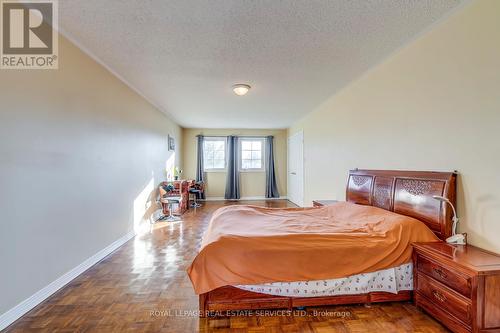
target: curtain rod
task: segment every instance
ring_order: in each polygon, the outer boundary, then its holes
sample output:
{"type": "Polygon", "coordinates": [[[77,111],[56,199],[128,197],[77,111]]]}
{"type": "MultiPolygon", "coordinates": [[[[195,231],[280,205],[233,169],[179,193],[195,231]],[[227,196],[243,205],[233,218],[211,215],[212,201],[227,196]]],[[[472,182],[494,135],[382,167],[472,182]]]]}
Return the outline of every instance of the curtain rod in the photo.
{"type": "Polygon", "coordinates": [[[195,136],[197,137],[201,136],[206,137],[227,137],[231,135],[234,136],[241,137],[246,138],[244,137],[253,138],[263,138],[270,137],[268,136],[275,137],[271,135],[237,135],[233,134],[227,135],[207,135],[199,134],[195,136]]]}

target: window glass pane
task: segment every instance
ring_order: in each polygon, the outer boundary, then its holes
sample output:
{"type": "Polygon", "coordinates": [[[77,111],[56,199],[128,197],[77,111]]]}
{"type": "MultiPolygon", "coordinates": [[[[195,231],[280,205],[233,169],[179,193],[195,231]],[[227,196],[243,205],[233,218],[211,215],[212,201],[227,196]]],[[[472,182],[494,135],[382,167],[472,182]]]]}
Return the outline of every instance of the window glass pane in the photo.
{"type": "Polygon", "coordinates": [[[252,168],[259,169],[261,168],[261,161],[260,159],[258,160],[252,160],[252,168]]]}
{"type": "Polygon", "coordinates": [[[219,151],[215,151],[214,154],[214,159],[219,159],[224,160],[224,151],[218,150],[219,151]]]}
{"type": "Polygon", "coordinates": [[[215,141],[214,144],[214,149],[217,150],[224,150],[224,148],[225,142],[223,141],[215,141]]]}
{"type": "Polygon", "coordinates": [[[251,151],[242,151],[242,159],[251,159],[251,151]]]}
{"type": "Polygon", "coordinates": [[[214,148],[214,146],[213,141],[205,141],[204,144],[204,149],[207,150],[213,150],[214,148]]]}
{"type": "Polygon", "coordinates": [[[261,156],[261,152],[259,151],[252,151],[251,155],[251,159],[255,160],[259,160],[260,162],[261,156]]]}
{"type": "Polygon", "coordinates": [[[252,141],[252,150],[261,150],[261,141],[252,141]]]}
{"type": "Polygon", "coordinates": [[[225,169],[225,139],[218,140],[208,139],[204,141],[204,165],[205,169],[225,169]]]}
{"type": "Polygon", "coordinates": [[[244,159],[246,160],[242,160],[242,167],[243,169],[247,169],[251,168],[251,160],[250,160],[244,159]]]}
{"type": "Polygon", "coordinates": [[[225,160],[223,159],[217,159],[213,160],[214,162],[214,168],[218,168],[223,169],[225,166],[225,160]]]}
{"type": "Polygon", "coordinates": [[[241,169],[262,169],[263,165],[262,157],[263,141],[261,140],[253,140],[245,139],[241,141],[241,169]]]}
{"type": "Polygon", "coordinates": [[[251,148],[252,146],[250,141],[244,140],[242,142],[242,150],[251,150],[251,148]]]}
{"type": "Polygon", "coordinates": [[[207,158],[213,158],[213,154],[214,152],[215,151],[211,150],[208,149],[204,151],[204,156],[207,158]]]}

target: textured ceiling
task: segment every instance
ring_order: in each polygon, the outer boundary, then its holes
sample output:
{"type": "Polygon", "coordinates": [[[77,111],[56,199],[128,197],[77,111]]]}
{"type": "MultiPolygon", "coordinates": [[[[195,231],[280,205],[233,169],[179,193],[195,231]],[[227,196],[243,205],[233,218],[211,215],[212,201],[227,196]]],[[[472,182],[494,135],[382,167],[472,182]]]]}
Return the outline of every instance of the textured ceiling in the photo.
{"type": "Polygon", "coordinates": [[[184,127],[245,128],[285,128],[317,106],[330,96],[409,41],[420,32],[460,4],[463,0],[209,0],[65,0],[60,2],[60,27],[67,36],[92,54],[163,111],[184,127]],[[232,93],[231,86],[236,83],[248,83],[253,87],[247,96],[239,97],[232,93]]]}

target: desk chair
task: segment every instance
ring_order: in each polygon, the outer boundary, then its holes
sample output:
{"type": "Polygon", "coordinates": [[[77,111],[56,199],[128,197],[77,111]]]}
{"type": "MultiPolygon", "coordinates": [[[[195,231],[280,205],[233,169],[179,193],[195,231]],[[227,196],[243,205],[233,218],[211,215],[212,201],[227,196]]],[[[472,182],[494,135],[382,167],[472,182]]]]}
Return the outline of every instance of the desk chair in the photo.
{"type": "Polygon", "coordinates": [[[163,216],[158,219],[158,221],[163,221],[172,222],[179,221],[182,219],[173,215],[173,206],[175,203],[179,205],[181,201],[181,197],[173,195],[169,197],[169,193],[172,193],[174,188],[173,185],[169,184],[166,182],[162,182],[159,186],[159,201],[163,209],[163,216]],[[166,215],[165,208],[165,204],[168,209],[168,215],[166,215]]]}
{"type": "Polygon", "coordinates": [[[200,195],[203,191],[203,182],[195,182],[197,183],[193,184],[189,190],[189,193],[194,195],[194,197],[193,201],[190,206],[194,208],[197,208],[202,206],[201,204],[197,202],[198,195],[200,195]]]}
{"type": "Polygon", "coordinates": [[[172,196],[172,197],[167,196],[167,197],[160,198],[162,203],[167,203],[169,212],[169,216],[165,215],[158,220],[164,220],[168,222],[174,222],[182,220],[180,219],[182,218],[173,215],[173,205],[176,204],[180,204],[181,198],[172,196]]]}
{"type": "Polygon", "coordinates": [[[190,207],[197,208],[202,206],[201,204],[197,202],[197,198],[201,191],[200,189],[191,188],[189,191],[190,194],[194,194],[194,198],[192,204],[191,202],[190,207]]]}

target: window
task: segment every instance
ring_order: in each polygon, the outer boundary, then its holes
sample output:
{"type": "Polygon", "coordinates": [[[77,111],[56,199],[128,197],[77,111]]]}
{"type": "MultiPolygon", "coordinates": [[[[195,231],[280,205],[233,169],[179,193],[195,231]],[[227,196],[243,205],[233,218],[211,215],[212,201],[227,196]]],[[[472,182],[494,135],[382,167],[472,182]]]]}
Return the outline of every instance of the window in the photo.
{"type": "Polygon", "coordinates": [[[264,139],[248,138],[240,138],[240,154],[241,158],[240,163],[240,169],[243,171],[247,170],[250,171],[264,171],[264,139]]]}
{"type": "Polygon", "coordinates": [[[226,138],[218,138],[213,137],[209,138],[204,138],[204,169],[208,171],[212,170],[224,170],[226,166],[226,138]]]}

